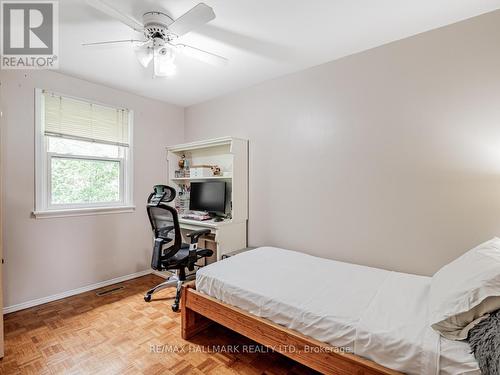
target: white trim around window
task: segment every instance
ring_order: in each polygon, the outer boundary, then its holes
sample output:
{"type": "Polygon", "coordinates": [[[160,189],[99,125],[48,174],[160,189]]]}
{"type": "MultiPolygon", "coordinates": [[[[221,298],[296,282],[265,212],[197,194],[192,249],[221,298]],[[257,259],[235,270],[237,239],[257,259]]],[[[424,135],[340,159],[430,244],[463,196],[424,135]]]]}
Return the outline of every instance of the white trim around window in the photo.
{"type": "MultiPolygon", "coordinates": [[[[47,137],[45,133],[44,120],[45,116],[44,109],[45,109],[43,93],[43,89],[35,89],[35,207],[32,215],[37,218],[96,215],[104,214],[134,212],[135,208],[133,202],[133,111],[129,110],[128,117],[129,147],[125,148],[124,158],[110,158],[104,157],[60,154],[52,152],[48,152],[47,145],[47,137]],[[93,160],[112,161],[120,163],[120,201],[108,203],[76,204],[69,204],[65,205],[57,204],[51,204],[51,173],[50,168],[52,158],[59,158],[93,160]]],[[[85,98],[80,100],[87,101],[85,98]]]]}

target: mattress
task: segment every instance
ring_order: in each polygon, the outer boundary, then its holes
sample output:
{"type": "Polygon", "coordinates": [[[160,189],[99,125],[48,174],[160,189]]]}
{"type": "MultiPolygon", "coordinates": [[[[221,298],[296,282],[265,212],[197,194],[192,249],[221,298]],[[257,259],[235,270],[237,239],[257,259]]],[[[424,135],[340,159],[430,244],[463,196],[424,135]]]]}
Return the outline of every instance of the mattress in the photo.
{"type": "Polygon", "coordinates": [[[427,320],[427,302],[430,283],[430,278],[323,259],[292,251],[270,247],[263,247],[248,251],[212,264],[199,270],[196,277],[197,290],[205,294],[318,340],[372,360],[387,367],[410,374],[480,374],[477,363],[469,352],[468,344],[441,338],[430,327],[427,320]]]}

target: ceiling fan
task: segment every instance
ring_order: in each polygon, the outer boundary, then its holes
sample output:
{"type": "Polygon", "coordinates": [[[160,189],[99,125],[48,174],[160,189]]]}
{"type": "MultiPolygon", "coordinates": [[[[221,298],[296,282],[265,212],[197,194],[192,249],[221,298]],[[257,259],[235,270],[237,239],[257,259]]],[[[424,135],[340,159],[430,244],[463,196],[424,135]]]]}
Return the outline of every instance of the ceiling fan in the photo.
{"type": "Polygon", "coordinates": [[[111,6],[102,0],[87,0],[87,4],[100,11],[118,20],[138,32],[144,33],[144,40],[136,40],[132,39],[108,41],[82,44],[84,46],[110,45],[117,44],[130,44],[134,46],[136,55],[139,61],[145,68],[153,61],[155,76],[163,77],[175,74],[176,68],[174,61],[177,53],[181,53],[209,64],[218,66],[227,64],[228,60],[223,57],[186,44],[176,43],[177,38],[207,23],[215,18],[215,14],[212,8],[203,3],[199,3],[187,12],[175,20],[163,12],[157,11],[149,11],[144,14],[142,24],[134,19],[111,6]]]}

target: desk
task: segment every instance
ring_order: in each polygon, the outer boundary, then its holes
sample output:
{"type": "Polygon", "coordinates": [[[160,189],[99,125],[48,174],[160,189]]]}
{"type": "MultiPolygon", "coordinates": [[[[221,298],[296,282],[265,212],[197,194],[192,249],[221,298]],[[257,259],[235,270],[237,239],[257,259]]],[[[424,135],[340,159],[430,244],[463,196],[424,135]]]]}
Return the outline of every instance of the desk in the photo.
{"type": "Polygon", "coordinates": [[[238,222],[230,220],[225,220],[221,222],[216,222],[212,220],[200,221],[179,218],[179,222],[181,230],[186,233],[196,230],[208,228],[214,236],[215,249],[217,260],[221,260],[224,255],[237,250],[242,249],[247,247],[246,234],[246,221],[238,222]]]}
{"type": "MultiPolygon", "coordinates": [[[[231,137],[224,137],[215,139],[203,140],[167,147],[167,169],[168,185],[173,187],[177,192],[189,190],[192,182],[210,182],[217,181],[226,183],[225,206],[224,213],[233,219],[217,222],[211,220],[199,221],[180,218],[183,214],[179,214],[179,223],[184,236],[190,231],[209,228],[211,232],[210,238],[204,242],[200,241],[199,245],[213,250],[216,254],[216,259],[220,260],[224,254],[247,247],[248,194],[248,140],[231,137]],[[191,177],[191,173],[187,174],[185,170],[179,171],[179,163],[181,159],[188,161],[188,165],[206,165],[217,166],[221,169],[222,175],[199,177],[191,177]]],[[[182,206],[178,201],[181,213],[186,210],[185,202],[182,206]]],[[[184,237],[184,242],[188,242],[184,237]]]]}

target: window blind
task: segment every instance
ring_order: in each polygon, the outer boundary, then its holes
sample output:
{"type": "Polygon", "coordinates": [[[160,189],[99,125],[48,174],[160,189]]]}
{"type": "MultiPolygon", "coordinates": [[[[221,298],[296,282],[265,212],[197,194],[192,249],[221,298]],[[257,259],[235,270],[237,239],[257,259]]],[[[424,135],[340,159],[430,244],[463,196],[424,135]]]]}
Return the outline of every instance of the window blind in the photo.
{"type": "Polygon", "coordinates": [[[129,146],[129,125],[128,123],[129,111],[124,109],[115,108],[50,93],[43,90],[44,110],[44,115],[45,135],[52,136],[56,136],[101,143],[117,145],[127,147],[129,146]]]}

